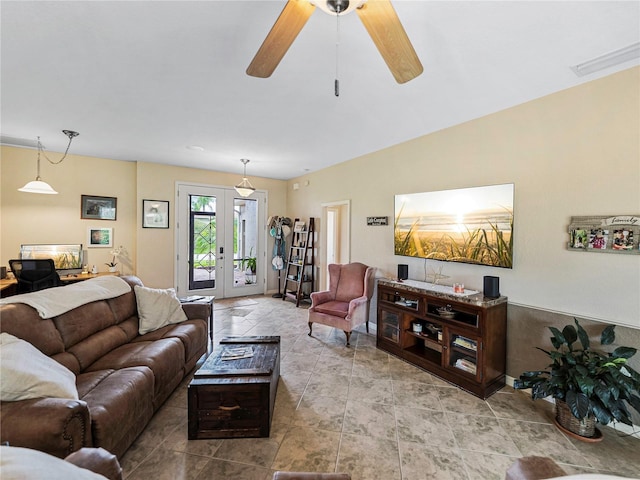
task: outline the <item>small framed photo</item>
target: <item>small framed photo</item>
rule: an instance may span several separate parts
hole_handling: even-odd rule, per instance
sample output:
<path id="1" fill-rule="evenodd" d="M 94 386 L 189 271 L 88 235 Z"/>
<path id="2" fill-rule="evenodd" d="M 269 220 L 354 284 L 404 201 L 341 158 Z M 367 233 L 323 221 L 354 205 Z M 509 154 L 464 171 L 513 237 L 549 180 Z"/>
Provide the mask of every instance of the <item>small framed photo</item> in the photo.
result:
<path id="1" fill-rule="evenodd" d="M 87 244 L 88 247 L 113 247 L 113 229 L 111 228 L 92 227 L 88 229 Z"/>
<path id="2" fill-rule="evenodd" d="M 154 228 L 169 229 L 169 201 L 155 200 L 151 200 L 143 199 L 143 207 L 142 228 Z"/>
<path id="3" fill-rule="evenodd" d="M 81 195 L 81 219 L 108 220 L 116 221 L 117 207 L 117 197 L 111 197 L 93 196 L 87 195 Z"/>

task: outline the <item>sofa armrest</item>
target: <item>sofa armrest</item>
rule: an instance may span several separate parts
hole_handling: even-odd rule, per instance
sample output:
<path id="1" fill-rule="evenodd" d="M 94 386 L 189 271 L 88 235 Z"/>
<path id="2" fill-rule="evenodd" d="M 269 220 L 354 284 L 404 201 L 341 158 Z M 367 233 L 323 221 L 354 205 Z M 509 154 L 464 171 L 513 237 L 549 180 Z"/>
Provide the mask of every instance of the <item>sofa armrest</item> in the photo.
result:
<path id="1" fill-rule="evenodd" d="M 90 415 L 86 402 L 79 400 L 52 398 L 40 398 L 11 402 L 1 402 L 0 407 L 0 440 L 10 445 L 36 449 L 53 455 L 62 458 L 81 448 L 92 444 Z"/>
<path id="2" fill-rule="evenodd" d="M 321 291 L 317 292 L 312 292 L 310 295 L 311 301 L 311 305 L 310 309 L 334 299 L 331 291 Z"/>
<path id="3" fill-rule="evenodd" d="M 532 456 L 527 456 L 518 459 L 510 466 L 506 473 L 505 480 L 539 480 L 565 476 L 568 474 L 554 462 L 550 457 Z"/>
<path id="4" fill-rule="evenodd" d="M 186 315 L 189 320 L 198 319 L 202 319 L 206 320 L 210 318 L 211 310 L 211 303 L 198 303 L 192 302 L 190 303 L 182 303 L 181 305 Z"/>
<path id="5" fill-rule="evenodd" d="M 122 469 L 118 461 L 117 457 L 106 450 L 102 448 L 81 448 L 81 449 L 67 456 L 64 460 L 82 468 L 86 469 L 103 476 L 110 480 L 122 480 Z"/>

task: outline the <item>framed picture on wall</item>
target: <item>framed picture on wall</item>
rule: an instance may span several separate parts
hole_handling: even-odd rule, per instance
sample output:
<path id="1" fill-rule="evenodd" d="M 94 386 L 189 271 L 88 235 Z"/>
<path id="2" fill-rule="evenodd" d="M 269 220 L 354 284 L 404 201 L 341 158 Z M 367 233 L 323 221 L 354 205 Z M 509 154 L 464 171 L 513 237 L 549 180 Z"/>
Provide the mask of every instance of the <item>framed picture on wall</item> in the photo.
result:
<path id="1" fill-rule="evenodd" d="M 169 201 L 151 200 L 143 199 L 143 211 L 142 224 L 143 228 L 154 228 L 169 229 Z"/>
<path id="2" fill-rule="evenodd" d="M 87 195 L 81 195 L 81 219 L 111 220 L 116 221 L 117 209 L 117 197 L 111 197 L 93 196 Z"/>
<path id="3" fill-rule="evenodd" d="M 113 229 L 111 228 L 92 227 L 88 229 L 87 238 L 87 247 L 113 247 Z"/>

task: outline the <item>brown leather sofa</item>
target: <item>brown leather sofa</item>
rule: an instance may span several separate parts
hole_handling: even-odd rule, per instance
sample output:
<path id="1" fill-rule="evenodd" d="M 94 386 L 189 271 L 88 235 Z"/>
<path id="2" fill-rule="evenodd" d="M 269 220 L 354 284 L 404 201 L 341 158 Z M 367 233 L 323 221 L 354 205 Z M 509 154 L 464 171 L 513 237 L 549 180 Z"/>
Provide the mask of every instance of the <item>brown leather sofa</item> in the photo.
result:
<path id="1" fill-rule="evenodd" d="M 2 474 L 2 478 L 26 480 L 31 479 L 65 479 L 82 480 L 99 478 L 95 474 L 99 475 L 101 480 L 123 480 L 123 472 L 118 460 L 114 455 L 101 448 L 82 448 L 69 455 L 63 460 L 40 451 L 18 447 L 0 445 L 0 470 Z"/>
<path id="2" fill-rule="evenodd" d="M 101 448 L 82 448 L 65 457 L 65 461 L 103 476 L 109 480 L 122 480 L 123 476 L 122 469 L 116 457 L 112 454 Z"/>
<path id="3" fill-rule="evenodd" d="M 143 284 L 136 276 L 123 277 L 131 287 L 131 291 L 113 299 L 92 302 L 50 319 L 41 319 L 36 310 L 25 304 L 17 303 L 0 306 L 0 330 L 27 341 L 44 353 L 68 368 L 75 374 L 79 400 L 43 398 L 0 403 L 0 439 L 10 445 L 32 448 L 63 458 L 83 447 L 102 447 L 120 458 L 142 431 L 158 409 L 207 351 L 208 340 L 207 329 L 208 305 L 194 304 L 182 305 L 189 320 L 164 327 L 144 335 L 138 335 L 137 305 L 133 286 Z"/>

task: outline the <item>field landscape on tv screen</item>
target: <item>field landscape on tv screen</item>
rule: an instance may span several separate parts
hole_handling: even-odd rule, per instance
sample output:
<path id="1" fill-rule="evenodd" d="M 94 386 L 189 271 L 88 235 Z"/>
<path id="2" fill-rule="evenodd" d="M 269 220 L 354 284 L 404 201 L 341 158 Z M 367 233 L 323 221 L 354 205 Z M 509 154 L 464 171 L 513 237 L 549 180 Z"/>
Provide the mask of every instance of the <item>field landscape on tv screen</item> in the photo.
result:
<path id="1" fill-rule="evenodd" d="M 513 256 L 513 220 L 514 184 L 498 185 L 399 195 L 395 196 L 394 248 L 396 255 L 416 257 L 437 260 L 479 264 L 507 268 L 512 268 Z"/>

